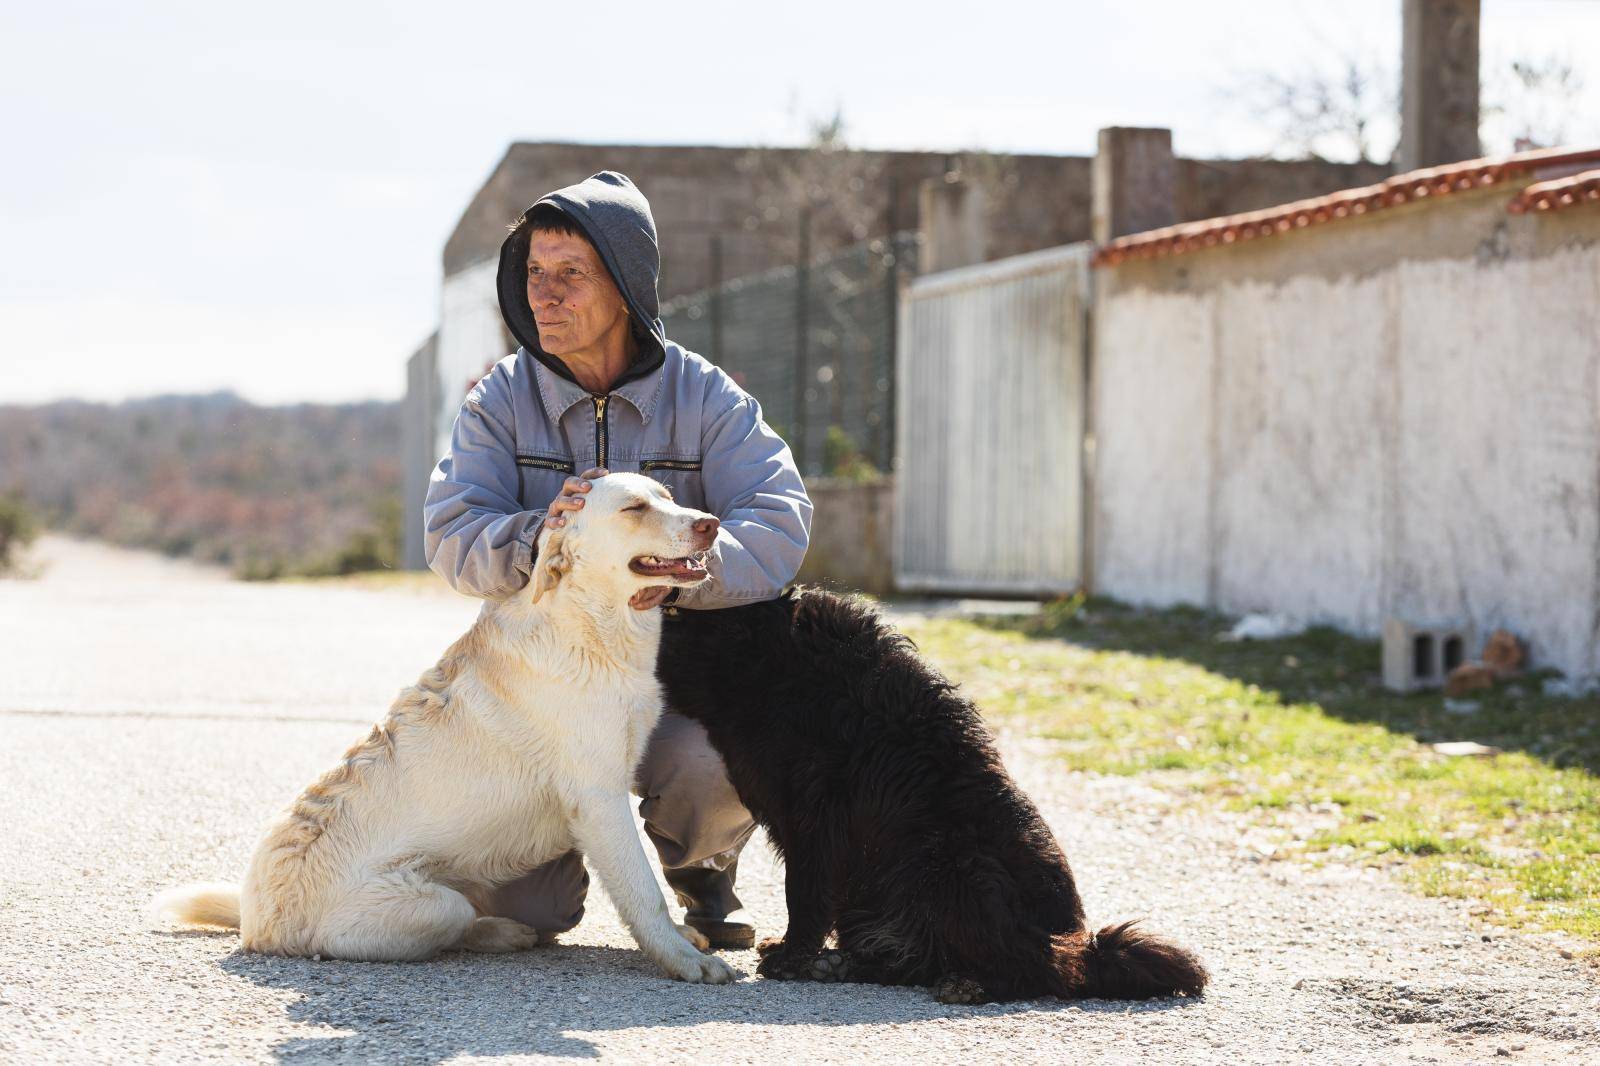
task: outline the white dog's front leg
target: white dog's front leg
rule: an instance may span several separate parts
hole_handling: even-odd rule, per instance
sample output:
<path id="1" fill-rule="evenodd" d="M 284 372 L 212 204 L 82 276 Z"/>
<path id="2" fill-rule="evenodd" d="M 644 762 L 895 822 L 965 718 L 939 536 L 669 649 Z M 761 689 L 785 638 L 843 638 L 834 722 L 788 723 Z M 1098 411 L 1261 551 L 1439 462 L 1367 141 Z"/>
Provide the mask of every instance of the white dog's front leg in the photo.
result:
<path id="1" fill-rule="evenodd" d="M 634 827 L 628 794 L 596 791 L 579 796 L 573 828 L 577 841 L 597 870 L 604 887 L 642 951 L 671 975 L 685 981 L 719 984 L 734 981 L 735 973 L 722 959 L 701 953 L 674 926 Z"/>

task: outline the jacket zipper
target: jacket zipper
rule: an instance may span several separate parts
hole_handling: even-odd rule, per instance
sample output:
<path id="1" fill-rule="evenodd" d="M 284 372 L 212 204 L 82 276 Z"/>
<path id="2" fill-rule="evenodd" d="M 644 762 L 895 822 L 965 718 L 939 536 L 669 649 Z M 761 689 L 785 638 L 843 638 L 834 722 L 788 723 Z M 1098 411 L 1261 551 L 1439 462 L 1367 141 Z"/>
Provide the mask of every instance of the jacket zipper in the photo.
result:
<path id="1" fill-rule="evenodd" d="M 608 396 L 592 397 L 595 412 L 597 465 L 602 468 L 607 468 L 607 432 L 606 411 Z"/>
<path id="2" fill-rule="evenodd" d="M 515 460 L 519 466 L 535 467 L 553 470 L 569 474 L 574 473 L 573 462 L 545 456 L 533 455 L 518 455 Z"/>

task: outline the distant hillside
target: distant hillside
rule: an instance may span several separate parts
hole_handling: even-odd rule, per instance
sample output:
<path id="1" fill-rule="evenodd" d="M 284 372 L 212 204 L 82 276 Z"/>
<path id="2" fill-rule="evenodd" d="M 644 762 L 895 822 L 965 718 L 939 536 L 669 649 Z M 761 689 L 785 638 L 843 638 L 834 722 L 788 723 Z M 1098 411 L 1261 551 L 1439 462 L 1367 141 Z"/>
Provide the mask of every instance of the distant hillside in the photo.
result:
<path id="1" fill-rule="evenodd" d="M 0 494 L 19 492 L 49 526 L 124 544 L 226 564 L 245 577 L 267 577 L 290 573 L 330 573 L 392 565 L 398 555 L 401 487 L 399 404 L 387 403 L 261 407 L 221 393 L 195 396 L 167 396 L 112 405 L 66 402 L 37 406 L 0 406 Z"/>

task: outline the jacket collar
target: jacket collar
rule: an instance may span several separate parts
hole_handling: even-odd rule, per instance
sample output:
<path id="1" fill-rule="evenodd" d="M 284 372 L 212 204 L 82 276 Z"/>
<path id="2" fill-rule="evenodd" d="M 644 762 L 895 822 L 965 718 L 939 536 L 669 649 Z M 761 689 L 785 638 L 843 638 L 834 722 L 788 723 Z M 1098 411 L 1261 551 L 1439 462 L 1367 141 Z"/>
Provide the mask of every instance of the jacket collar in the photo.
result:
<path id="1" fill-rule="evenodd" d="M 574 382 L 553 372 L 524 347 L 518 354 L 527 357 L 532 364 L 542 405 L 551 421 L 560 421 L 573 406 L 592 399 L 592 394 Z M 659 400 L 665 376 L 664 362 L 652 372 L 626 382 L 612 390 L 608 395 L 626 400 L 638 411 L 644 424 L 649 424 Z"/>

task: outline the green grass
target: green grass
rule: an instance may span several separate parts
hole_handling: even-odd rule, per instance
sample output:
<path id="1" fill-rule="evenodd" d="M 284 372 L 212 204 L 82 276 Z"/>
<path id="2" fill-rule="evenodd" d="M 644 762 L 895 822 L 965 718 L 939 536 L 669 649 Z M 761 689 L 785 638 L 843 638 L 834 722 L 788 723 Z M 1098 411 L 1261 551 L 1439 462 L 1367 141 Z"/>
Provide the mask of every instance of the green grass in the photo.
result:
<path id="1" fill-rule="evenodd" d="M 1058 741 L 1062 760 L 1073 769 L 1144 777 L 1167 788 L 1196 793 L 1282 829 L 1282 852 L 1310 859 L 1396 866 L 1423 893 L 1476 901 L 1473 912 L 1498 925 L 1561 931 L 1600 944 L 1600 700 L 1544 698 L 1537 677 L 1521 679 L 1474 697 L 1476 712 L 1450 713 L 1438 693 L 1398 696 L 1380 688 L 1378 646 L 1322 628 L 1283 641 L 1218 642 L 1229 620 L 1194 610 L 1142 611 L 1111 603 L 1071 601 L 1053 605 L 1036 617 L 981 620 L 936 619 L 908 624 L 905 630 L 997 722 Z M 1429 746 L 1440 740 L 1475 740 L 1504 750 L 1488 758 L 1441 756 Z"/>

